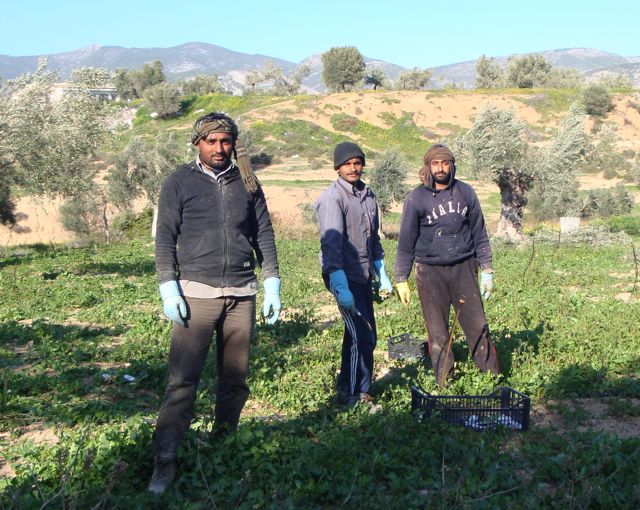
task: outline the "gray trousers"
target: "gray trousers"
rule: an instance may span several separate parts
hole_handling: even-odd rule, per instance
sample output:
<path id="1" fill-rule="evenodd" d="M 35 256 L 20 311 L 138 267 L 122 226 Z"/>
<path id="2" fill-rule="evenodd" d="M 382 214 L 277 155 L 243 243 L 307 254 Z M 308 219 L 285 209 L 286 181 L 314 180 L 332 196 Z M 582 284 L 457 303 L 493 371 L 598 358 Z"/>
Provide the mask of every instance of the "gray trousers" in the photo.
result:
<path id="1" fill-rule="evenodd" d="M 246 383 L 248 372 L 250 342 L 255 332 L 256 296 L 205 299 L 186 297 L 188 315 L 185 326 L 173 325 L 169 359 L 169 380 L 157 421 L 154 454 L 163 459 L 175 459 L 177 450 L 193 418 L 195 401 L 201 373 L 215 333 L 216 340 L 217 368 L 218 375 L 215 410 L 215 426 L 217 434 L 237 429 L 240 415 L 249 394 L 249 389 Z"/>

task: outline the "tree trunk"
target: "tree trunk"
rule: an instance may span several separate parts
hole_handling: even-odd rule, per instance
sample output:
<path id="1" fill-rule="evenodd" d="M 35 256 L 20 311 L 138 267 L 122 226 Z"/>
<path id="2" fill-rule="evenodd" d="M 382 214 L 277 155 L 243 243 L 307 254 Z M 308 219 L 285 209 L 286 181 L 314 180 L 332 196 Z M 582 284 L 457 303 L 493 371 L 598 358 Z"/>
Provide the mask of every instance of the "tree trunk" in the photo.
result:
<path id="1" fill-rule="evenodd" d="M 500 174 L 498 182 L 501 195 L 501 213 L 496 232 L 497 236 L 506 238 L 514 242 L 520 242 L 524 240 L 524 235 L 522 231 L 522 221 L 524 208 L 527 203 L 526 194 L 533 180 L 531 176 L 523 173 L 510 170 L 510 171 Z"/>
<path id="2" fill-rule="evenodd" d="M 110 244 L 110 232 L 108 220 L 107 215 L 107 204 L 105 203 L 102 208 L 101 218 L 103 229 L 104 236 L 106 244 Z"/>
<path id="3" fill-rule="evenodd" d="M 156 235 L 157 228 L 158 212 L 158 208 L 157 204 L 154 204 L 153 209 L 153 215 L 151 231 L 151 237 L 155 239 Z"/>

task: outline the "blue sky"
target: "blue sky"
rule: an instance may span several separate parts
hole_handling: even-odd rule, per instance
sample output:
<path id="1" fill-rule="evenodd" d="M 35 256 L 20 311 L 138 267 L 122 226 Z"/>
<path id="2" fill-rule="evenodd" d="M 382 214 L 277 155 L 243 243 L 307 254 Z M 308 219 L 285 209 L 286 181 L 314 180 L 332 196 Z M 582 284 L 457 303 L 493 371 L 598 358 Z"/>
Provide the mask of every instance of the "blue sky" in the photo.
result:
<path id="1" fill-rule="evenodd" d="M 499 56 L 574 47 L 588 47 L 627 56 L 640 56 L 640 39 L 639 35 L 640 3 L 636 0 L 610 0 L 606 2 L 543 0 L 532 1 L 402 0 L 369 1 L 239 0 L 225 2 L 149 0 L 107 0 L 103 2 L 86 0 L 32 0 L 25 2 L 2 0 L 0 7 L 0 54 L 15 56 L 48 54 L 72 50 L 92 44 L 128 47 L 170 47 L 189 42 L 204 42 L 247 53 L 259 53 L 296 62 L 334 46 L 354 45 L 367 57 L 377 58 L 403 66 L 425 68 L 476 59 L 481 55 Z"/>

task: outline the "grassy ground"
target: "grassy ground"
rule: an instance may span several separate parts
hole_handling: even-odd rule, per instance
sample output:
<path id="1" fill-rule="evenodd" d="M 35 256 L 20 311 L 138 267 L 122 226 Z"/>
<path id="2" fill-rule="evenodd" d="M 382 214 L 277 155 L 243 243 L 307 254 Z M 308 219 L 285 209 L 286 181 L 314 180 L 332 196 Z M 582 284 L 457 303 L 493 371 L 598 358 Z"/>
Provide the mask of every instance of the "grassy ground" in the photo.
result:
<path id="1" fill-rule="evenodd" d="M 250 396 L 238 433 L 216 443 L 209 439 L 214 401 L 215 359 L 209 359 L 198 396 L 197 415 L 180 453 L 181 471 L 173 488 L 159 500 L 143 492 L 152 469 L 151 450 L 154 423 L 167 377 L 166 362 L 170 325 L 162 316 L 154 274 L 152 240 L 139 233 L 134 240 L 106 247 L 79 249 L 37 246 L 0 258 L 0 447 L 5 477 L 0 480 L 0 508 L 432 508 L 639 508 L 640 444 L 639 436 L 599 432 L 588 427 L 592 416 L 579 404 L 585 397 L 604 402 L 607 418 L 629 428 L 640 413 L 640 334 L 634 320 L 640 315 L 634 264 L 630 246 L 543 244 L 523 248 L 495 245 L 496 293 L 485 306 L 504 374 L 498 378 L 476 371 L 460 332 L 455 337 L 456 376 L 445 394 L 483 394 L 505 384 L 530 395 L 535 406 L 552 403 L 562 420 L 558 428 L 533 420 L 529 432 L 467 430 L 435 419 L 420 423 L 410 414 L 410 385 L 418 385 L 430 392 L 438 392 L 428 363 L 385 361 L 386 338 L 406 332 L 425 337 L 416 294 L 406 309 L 394 297 L 377 305 L 379 346 L 376 352 L 377 379 L 372 392 L 384 410 L 373 415 L 361 409 L 340 410 L 332 399 L 343 329 L 330 295 L 324 290 L 317 262 L 318 242 L 315 238 L 279 240 L 285 319 L 274 327 L 259 324 L 251 359 Z M 393 266 L 396 243 L 392 238 L 384 241 L 389 268 Z"/>

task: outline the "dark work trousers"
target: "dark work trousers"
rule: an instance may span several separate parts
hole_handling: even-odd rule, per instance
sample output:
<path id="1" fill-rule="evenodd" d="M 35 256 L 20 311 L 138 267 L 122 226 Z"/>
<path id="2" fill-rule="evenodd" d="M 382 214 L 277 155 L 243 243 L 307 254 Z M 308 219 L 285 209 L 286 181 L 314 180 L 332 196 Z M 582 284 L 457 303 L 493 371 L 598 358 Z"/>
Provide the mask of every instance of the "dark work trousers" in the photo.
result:
<path id="1" fill-rule="evenodd" d="M 475 363 L 480 370 L 499 374 L 499 367 L 496 350 L 491 340 L 477 280 L 478 262 L 473 258 L 457 264 L 446 266 L 427 265 L 416 263 L 416 283 L 428 337 L 429 354 L 438 384 L 444 385 L 446 378 L 452 375 L 454 363 L 450 342 L 449 321 L 451 305 L 453 306 L 458 322 L 464 333 Z"/>
<path id="2" fill-rule="evenodd" d="M 220 433 L 236 430 L 240 415 L 249 393 L 246 381 L 248 372 L 250 341 L 255 331 L 256 296 L 205 299 L 185 297 L 188 309 L 188 316 L 185 327 L 173 324 L 169 361 L 169 379 L 156 425 L 155 456 L 165 459 L 175 459 L 177 450 L 193 418 L 196 394 L 201 374 L 214 334 L 216 339 L 218 377 L 215 410 L 215 431 Z"/>
<path id="3" fill-rule="evenodd" d="M 349 288 L 354 297 L 356 307 L 360 315 L 345 310 L 339 307 L 340 312 L 345 324 L 345 330 L 343 336 L 341 356 L 341 367 L 337 382 L 337 390 L 352 395 L 356 395 L 369 392 L 373 380 L 374 360 L 374 351 L 377 339 L 373 303 L 373 297 L 371 284 L 359 284 L 352 281 L 348 281 Z M 329 281 L 327 276 L 324 281 L 329 289 Z"/>

